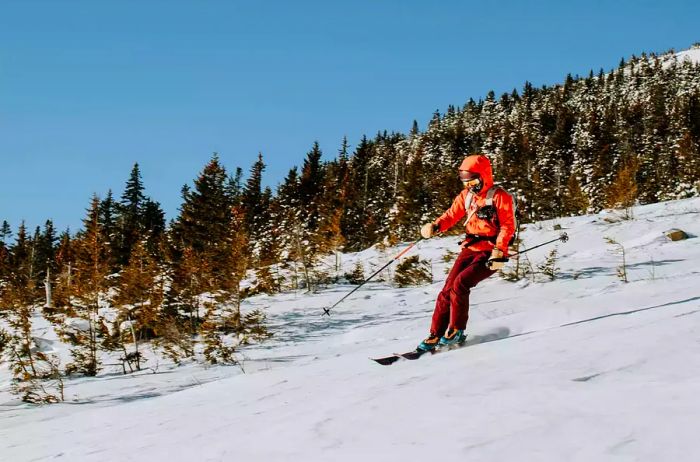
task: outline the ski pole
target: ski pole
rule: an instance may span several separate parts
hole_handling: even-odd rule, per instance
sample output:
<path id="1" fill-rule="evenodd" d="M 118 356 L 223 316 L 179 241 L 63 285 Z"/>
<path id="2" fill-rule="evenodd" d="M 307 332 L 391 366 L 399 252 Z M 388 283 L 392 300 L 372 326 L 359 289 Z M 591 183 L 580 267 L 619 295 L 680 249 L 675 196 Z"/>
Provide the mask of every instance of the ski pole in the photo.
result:
<path id="1" fill-rule="evenodd" d="M 555 239 L 550 240 L 532 247 L 526 249 L 509 255 L 508 257 L 504 257 L 496 259 L 489 260 L 487 261 L 503 262 L 507 262 L 511 258 L 528 252 L 532 250 L 549 244 L 558 241 L 567 242 L 569 238 L 567 233 L 563 231 L 560 236 Z"/>
<path id="2" fill-rule="evenodd" d="M 334 308 L 377 275 L 386 268 L 393 262 L 399 259 L 419 242 L 425 238 L 422 237 L 413 242 L 402 251 L 390 260 L 383 266 L 379 269 L 350 292 L 344 296 L 333 305 L 328 308 L 324 308 L 324 313 L 321 315 L 326 315 L 330 316 L 330 310 Z"/>
<path id="3" fill-rule="evenodd" d="M 566 232 L 562 232 L 559 237 L 529 248 L 509 255 L 509 258 L 515 256 L 529 252 L 529 251 L 546 245 L 557 241 L 560 241 L 564 243 L 568 241 L 569 238 L 567 233 Z"/>

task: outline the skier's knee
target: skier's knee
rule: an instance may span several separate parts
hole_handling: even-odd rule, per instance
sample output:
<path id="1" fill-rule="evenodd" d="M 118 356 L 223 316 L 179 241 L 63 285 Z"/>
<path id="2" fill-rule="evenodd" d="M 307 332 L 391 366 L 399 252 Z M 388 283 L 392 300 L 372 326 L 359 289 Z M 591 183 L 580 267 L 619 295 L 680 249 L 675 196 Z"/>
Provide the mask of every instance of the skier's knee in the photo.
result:
<path id="1" fill-rule="evenodd" d="M 470 291 L 470 289 L 475 286 L 469 278 L 461 278 L 457 277 L 452 286 L 452 291 L 458 294 L 468 294 Z"/>

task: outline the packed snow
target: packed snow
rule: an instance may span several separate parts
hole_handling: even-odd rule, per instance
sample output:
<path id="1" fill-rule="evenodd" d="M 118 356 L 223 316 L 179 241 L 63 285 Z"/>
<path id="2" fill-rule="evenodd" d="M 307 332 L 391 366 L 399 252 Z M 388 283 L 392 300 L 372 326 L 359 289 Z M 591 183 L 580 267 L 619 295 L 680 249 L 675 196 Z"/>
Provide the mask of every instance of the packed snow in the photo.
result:
<path id="1" fill-rule="evenodd" d="M 248 298 L 245 306 L 265 308 L 276 336 L 271 341 L 245 349 L 244 373 L 237 367 L 174 366 L 149 360 L 151 370 L 127 376 L 115 371 L 66 382 L 66 403 L 39 407 L 22 404 L 9 393 L 9 372 L 0 372 L 0 461 L 230 461 L 234 460 L 407 461 L 442 458 L 482 461 L 697 461 L 699 457 L 700 389 L 700 198 L 635 207 L 633 220 L 624 220 L 617 211 L 526 225 L 525 248 L 556 237 L 565 230 L 570 242 L 557 245 L 559 271 L 554 281 L 542 275 L 512 283 L 494 275 L 472 291 L 469 330 L 472 346 L 383 367 L 367 359 L 413 348 L 427 333 L 433 304 L 449 265 L 442 257 L 457 250 L 458 236 L 427 240 L 409 253 L 431 261 L 435 283 L 413 288 L 393 288 L 389 271 L 384 280 L 367 284 L 324 318 L 322 312 L 354 287 L 349 285 L 333 285 L 311 295 L 301 292 Z M 342 257 L 343 271 L 350 271 L 358 259 L 364 263 L 366 275 L 400 251 L 405 244 L 381 251 L 375 248 Z M 629 283 L 622 282 L 616 272 L 622 260 L 605 238 L 615 239 L 625 247 Z M 63 348 L 50 335 L 48 325 L 37 322 L 36 333 L 47 350 Z M 541 264 L 554 246 L 547 246 L 528 253 L 532 265 Z M 672 228 L 683 229 L 691 238 L 673 243 L 663 233 Z"/>

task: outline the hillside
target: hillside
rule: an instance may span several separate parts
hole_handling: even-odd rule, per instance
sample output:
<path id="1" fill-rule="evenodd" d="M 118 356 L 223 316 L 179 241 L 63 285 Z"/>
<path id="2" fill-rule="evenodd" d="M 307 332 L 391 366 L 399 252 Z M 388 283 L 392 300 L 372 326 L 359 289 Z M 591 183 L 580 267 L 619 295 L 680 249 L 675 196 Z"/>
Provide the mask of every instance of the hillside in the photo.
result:
<path id="1" fill-rule="evenodd" d="M 248 298 L 246 307 L 266 309 L 275 333 L 274 340 L 246 350 L 245 375 L 238 368 L 160 365 L 157 373 L 123 376 L 117 373 L 67 382 L 65 404 L 41 407 L 22 405 L 8 393 L 9 372 L 0 371 L 0 460 L 128 461 L 133 460 L 364 460 L 401 461 L 425 459 L 441 454 L 471 460 L 696 460 L 699 447 L 696 436 L 700 361 L 700 268 L 700 199 L 689 199 L 634 208 L 634 220 L 620 220 L 617 211 L 529 224 L 523 235 L 526 247 L 557 236 L 559 224 L 572 238 L 559 246 L 558 275 L 552 282 L 541 276 L 512 283 L 493 276 L 473 291 L 469 332 L 471 336 L 495 335 L 498 339 L 412 362 L 405 361 L 383 368 L 367 358 L 412 348 L 426 333 L 434 300 L 444 278 L 443 254 L 456 249 L 457 237 L 425 241 L 416 252 L 433 263 L 434 284 L 400 289 L 383 282 L 371 283 L 339 306 L 329 319 L 319 314 L 352 287 L 348 285 L 332 286 L 310 296 L 301 292 Z M 342 256 L 343 268 L 349 272 L 357 258 L 376 268 L 402 246 L 381 252 L 374 249 Z M 628 283 L 621 282 L 615 273 L 620 260 L 603 238 L 612 237 L 626 247 Z M 671 243 L 662 232 L 677 227 L 691 234 L 691 239 Z M 552 247 L 535 250 L 529 256 L 534 265 L 541 263 Z M 49 332 L 38 323 L 36 334 L 50 346 Z"/>

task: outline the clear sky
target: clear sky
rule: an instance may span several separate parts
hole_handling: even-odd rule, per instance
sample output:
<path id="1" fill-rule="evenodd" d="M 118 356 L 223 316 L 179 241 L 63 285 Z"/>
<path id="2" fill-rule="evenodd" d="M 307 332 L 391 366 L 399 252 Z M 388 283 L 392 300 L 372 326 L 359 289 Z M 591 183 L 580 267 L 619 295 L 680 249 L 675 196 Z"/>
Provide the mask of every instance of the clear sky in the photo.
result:
<path id="1" fill-rule="evenodd" d="M 538 86 L 561 82 L 567 73 L 581 74 L 615 67 L 621 58 L 647 51 L 681 50 L 700 40 L 700 2 L 667 0 L 553 1 L 359 0 L 338 1 L 92 0 L 0 0 L 0 220 L 8 220 L 15 229 L 23 218 L 31 228 L 51 217 L 59 229 L 77 229 L 93 192 L 103 196 L 110 187 L 119 196 L 134 162 L 140 163 L 147 194 L 162 204 L 169 218 L 176 217 L 181 186 L 193 180 L 215 150 L 231 172 L 239 165 L 247 172 L 260 151 L 268 164 L 264 182 L 275 187 L 293 165 L 298 165 L 316 139 L 328 158 L 335 156 L 344 134 L 354 146 L 364 133 L 371 136 L 382 130 L 407 132 L 415 118 L 423 128 L 434 111 L 483 97 L 492 89 L 498 94 L 518 88 L 527 80 Z"/>

